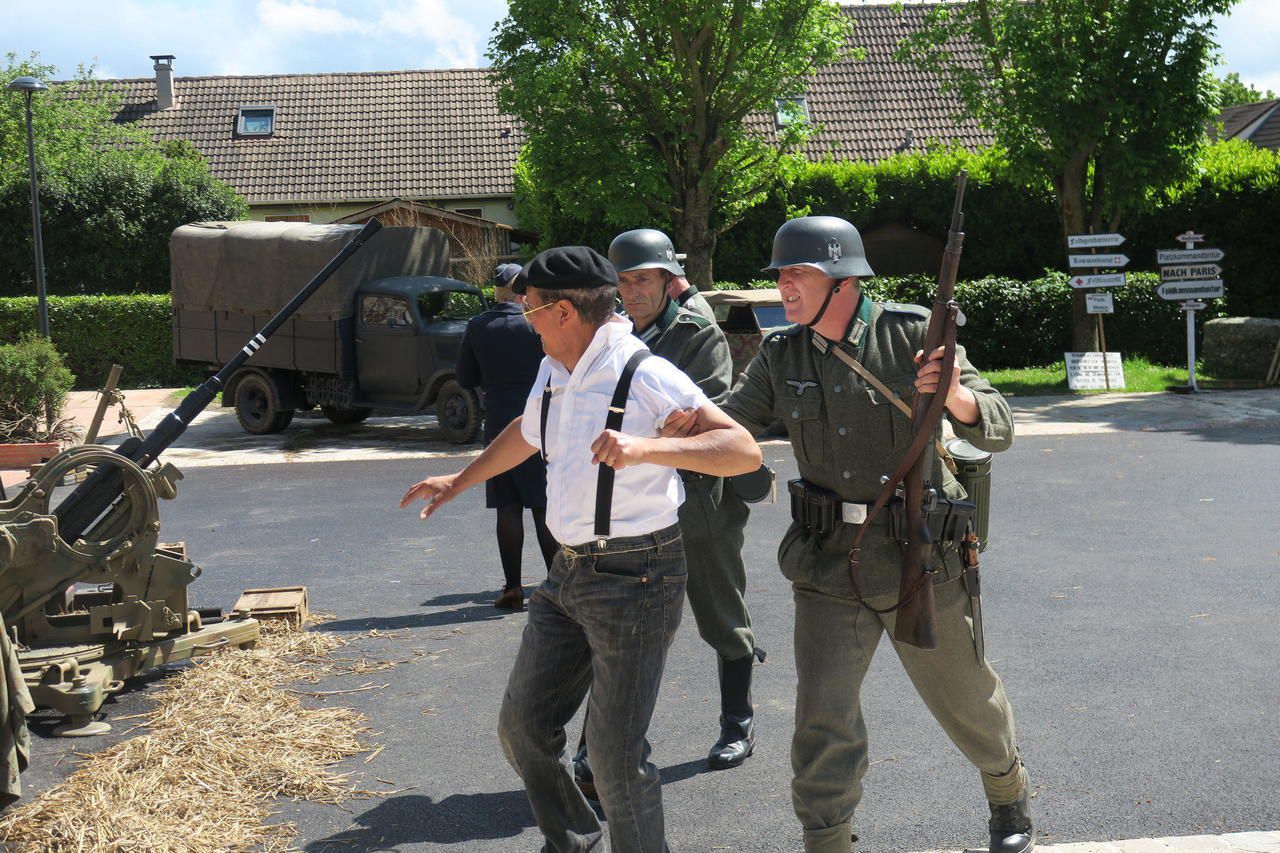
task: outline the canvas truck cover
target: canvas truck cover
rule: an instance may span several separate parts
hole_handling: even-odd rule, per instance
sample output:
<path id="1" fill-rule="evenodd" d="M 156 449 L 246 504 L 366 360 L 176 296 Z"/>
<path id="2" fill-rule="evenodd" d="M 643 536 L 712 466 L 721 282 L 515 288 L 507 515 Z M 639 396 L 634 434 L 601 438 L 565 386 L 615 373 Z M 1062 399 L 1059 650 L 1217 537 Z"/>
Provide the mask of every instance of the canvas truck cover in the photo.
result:
<path id="1" fill-rule="evenodd" d="M 359 225 L 323 225 L 303 223 L 242 221 L 201 223 L 181 226 L 174 231 L 170 243 L 172 296 L 174 310 L 223 311 L 258 315 L 275 313 L 294 296 L 361 230 Z M 351 315 L 356 289 L 363 283 L 388 276 L 449 275 L 449 247 L 445 233 L 433 228 L 386 226 L 343 264 L 293 315 L 300 320 L 329 321 Z"/>

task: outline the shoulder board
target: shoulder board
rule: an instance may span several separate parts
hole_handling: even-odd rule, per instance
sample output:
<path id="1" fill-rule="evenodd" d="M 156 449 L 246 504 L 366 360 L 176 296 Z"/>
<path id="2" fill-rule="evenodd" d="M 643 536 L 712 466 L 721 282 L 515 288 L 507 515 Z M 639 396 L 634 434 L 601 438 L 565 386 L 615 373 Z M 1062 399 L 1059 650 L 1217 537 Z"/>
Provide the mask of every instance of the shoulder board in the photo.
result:
<path id="1" fill-rule="evenodd" d="M 930 317 L 931 313 L 929 309 L 915 304 L 885 302 L 887 303 L 880 303 L 883 310 L 892 313 L 908 315 L 926 319 Z"/>
<path id="2" fill-rule="evenodd" d="M 687 310 L 682 309 L 677 313 L 676 320 L 677 323 L 684 323 L 693 325 L 700 329 L 706 328 L 711 324 L 709 320 L 703 316 Z"/>
<path id="3" fill-rule="evenodd" d="M 793 336 L 802 331 L 803 327 L 797 324 L 777 329 L 765 336 L 763 343 L 780 341 L 783 338 Z"/>

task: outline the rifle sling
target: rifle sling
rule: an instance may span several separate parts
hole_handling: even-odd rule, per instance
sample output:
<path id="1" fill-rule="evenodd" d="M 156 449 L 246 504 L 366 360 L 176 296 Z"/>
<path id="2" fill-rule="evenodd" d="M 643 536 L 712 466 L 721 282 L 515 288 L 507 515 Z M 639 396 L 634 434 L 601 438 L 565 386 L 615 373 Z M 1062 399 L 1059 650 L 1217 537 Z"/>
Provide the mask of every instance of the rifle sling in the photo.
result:
<path id="1" fill-rule="evenodd" d="M 849 574 L 855 597 L 865 607 L 877 613 L 893 612 L 910 602 L 931 579 L 928 574 L 923 575 L 916 585 L 893 606 L 886 608 L 875 608 L 867 604 L 861 591 L 857 576 L 861 542 L 874 520 L 892 497 L 898 485 L 910 471 L 937 429 L 945 410 L 946 393 L 955 364 L 957 306 L 952 301 L 944 321 L 942 370 L 939 376 L 939 392 L 934 393 L 899 467 L 886 481 L 855 537 L 849 556 Z"/>

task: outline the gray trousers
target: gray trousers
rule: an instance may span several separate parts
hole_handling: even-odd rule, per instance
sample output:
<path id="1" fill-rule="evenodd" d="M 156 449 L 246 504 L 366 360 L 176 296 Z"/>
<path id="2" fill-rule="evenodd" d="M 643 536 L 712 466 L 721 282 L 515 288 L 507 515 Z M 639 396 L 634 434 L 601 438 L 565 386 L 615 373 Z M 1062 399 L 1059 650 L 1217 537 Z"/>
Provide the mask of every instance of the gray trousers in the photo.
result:
<path id="1" fill-rule="evenodd" d="M 795 586 L 795 654 L 798 680 L 795 731 L 792 744 L 793 806 L 803 828 L 805 853 L 850 853 L 853 813 L 862 795 L 862 779 L 868 769 L 868 738 L 860 701 L 860 688 L 883 633 L 892 635 L 896 614 L 877 614 L 849 598 L 836 597 Z M 998 804 L 1016 801 L 1027 781 L 1018 759 L 1013 715 L 998 675 L 975 652 L 970 601 L 960 577 L 935 585 L 939 649 L 927 651 L 893 642 L 892 646 L 919 695 L 952 741 L 980 771 L 988 800 Z M 874 607 L 890 607 L 896 602 L 896 594 L 867 600 Z"/>
<path id="2" fill-rule="evenodd" d="M 745 602 L 746 576 L 742 555 L 744 531 L 749 515 L 749 507 L 726 486 L 722 496 L 713 509 L 708 505 L 709 524 L 682 522 L 686 559 L 689 571 L 687 595 L 700 637 L 725 660 L 737 660 L 752 654 L 755 646 L 749 611 Z M 687 500 L 693 501 L 702 496 L 693 494 L 694 486 L 687 484 Z"/>
<path id="3" fill-rule="evenodd" d="M 681 620 L 685 597 L 686 570 L 679 528 L 674 525 L 650 535 L 609 539 L 603 547 L 596 543 L 558 550 L 548 576 L 529 599 L 528 618 L 500 712 L 499 737 L 508 759 L 522 778 L 536 820 L 551 853 L 579 853 L 599 848 L 603 834 L 601 824 L 575 783 L 564 759 L 565 727 L 591 688 L 586 734 L 602 808 L 609 823 L 611 850 L 615 853 L 663 853 L 667 850 L 659 773 L 651 761 L 647 733 L 670 644 Z"/>

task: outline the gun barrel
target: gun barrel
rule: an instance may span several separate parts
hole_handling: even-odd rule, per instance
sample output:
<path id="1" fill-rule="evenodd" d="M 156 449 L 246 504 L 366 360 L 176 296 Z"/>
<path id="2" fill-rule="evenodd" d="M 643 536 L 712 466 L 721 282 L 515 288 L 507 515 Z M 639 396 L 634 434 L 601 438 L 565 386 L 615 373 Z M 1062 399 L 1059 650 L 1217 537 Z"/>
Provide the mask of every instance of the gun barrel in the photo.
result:
<path id="1" fill-rule="evenodd" d="M 157 459 L 161 453 L 175 442 L 198 415 L 211 403 L 233 373 L 241 367 L 338 268 L 382 228 L 377 218 L 371 218 L 329 263 L 321 270 L 230 360 L 217 373 L 187 395 L 175 409 L 167 415 L 145 439 L 125 441 L 115 451 L 145 468 Z M 65 541 L 73 542 L 82 537 L 94 523 L 122 495 L 122 480 L 118 469 L 100 467 L 53 510 L 59 522 L 59 534 Z"/>

